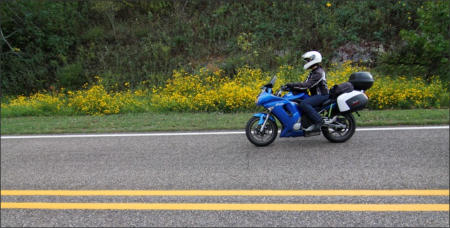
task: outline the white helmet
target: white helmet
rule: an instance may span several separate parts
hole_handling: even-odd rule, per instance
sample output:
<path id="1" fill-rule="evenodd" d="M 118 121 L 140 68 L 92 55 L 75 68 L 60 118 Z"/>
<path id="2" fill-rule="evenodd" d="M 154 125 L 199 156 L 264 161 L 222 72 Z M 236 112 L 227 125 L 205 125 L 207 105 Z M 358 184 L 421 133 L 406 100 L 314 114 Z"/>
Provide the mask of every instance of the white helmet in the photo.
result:
<path id="1" fill-rule="evenodd" d="M 305 61 L 306 62 L 304 66 L 305 71 L 307 69 L 308 69 L 315 64 L 321 63 L 322 59 L 322 57 L 320 53 L 316 51 L 309 51 L 302 55 L 302 57 Z"/>

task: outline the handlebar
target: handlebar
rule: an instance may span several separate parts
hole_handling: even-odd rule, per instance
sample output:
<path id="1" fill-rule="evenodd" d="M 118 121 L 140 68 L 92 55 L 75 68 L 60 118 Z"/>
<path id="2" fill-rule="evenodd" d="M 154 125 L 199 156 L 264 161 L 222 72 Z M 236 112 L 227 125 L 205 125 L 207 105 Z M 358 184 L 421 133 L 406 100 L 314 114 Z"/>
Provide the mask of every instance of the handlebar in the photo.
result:
<path id="1" fill-rule="evenodd" d="M 289 91 L 289 87 L 285 85 L 284 85 L 280 87 L 280 90 L 285 91 Z"/>
<path id="2" fill-rule="evenodd" d="M 302 89 L 298 87 L 289 87 L 285 85 L 284 85 L 280 87 L 280 90 L 284 91 L 288 91 L 292 92 L 303 93 L 301 92 L 306 93 L 307 91 L 307 89 Z"/>

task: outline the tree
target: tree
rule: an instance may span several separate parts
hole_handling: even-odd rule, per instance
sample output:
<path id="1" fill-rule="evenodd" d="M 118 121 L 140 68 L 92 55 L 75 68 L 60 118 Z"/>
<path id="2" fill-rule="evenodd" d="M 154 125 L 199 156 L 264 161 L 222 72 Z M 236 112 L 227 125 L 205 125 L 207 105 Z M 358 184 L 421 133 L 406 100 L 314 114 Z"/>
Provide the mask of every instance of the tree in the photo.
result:
<path id="1" fill-rule="evenodd" d="M 411 72 L 422 75 L 427 79 L 435 75 L 440 75 L 444 80 L 449 81 L 450 77 L 449 58 L 450 41 L 449 37 L 450 19 L 450 5 L 448 1 L 427 1 L 424 5 L 417 9 L 417 29 L 413 30 L 401 30 L 400 36 L 404 42 L 396 52 L 392 53 L 383 60 L 386 64 L 393 65 L 390 69 L 397 67 L 397 73 L 411 75 Z"/>

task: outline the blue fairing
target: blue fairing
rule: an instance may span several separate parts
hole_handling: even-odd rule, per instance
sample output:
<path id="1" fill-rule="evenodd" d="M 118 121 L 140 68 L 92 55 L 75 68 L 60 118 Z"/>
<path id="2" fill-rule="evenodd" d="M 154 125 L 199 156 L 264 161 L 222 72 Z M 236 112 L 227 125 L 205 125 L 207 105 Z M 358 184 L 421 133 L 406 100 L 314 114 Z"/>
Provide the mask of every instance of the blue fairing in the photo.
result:
<path id="1" fill-rule="evenodd" d="M 265 119 L 267 115 L 267 113 L 258 113 L 254 114 L 255 117 L 259 117 L 260 119 L 258 123 L 258 125 L 262 125 L 263 124 Z M 273 121 L 276 121 L 274 117 L 272 116 L 268 117 Z"/>
<path id="2" fill-rule="evenodd" d="M 300 120 L 301 114 L 297 107 L 297 103 L 293 102 L 293 100 L 298 99 L 305 99 L 310 96 L 304 93 L 294 95 L 290 92 L 282 97 L 272 95 L 271 90 L 263 92 L 259 95 L 257 104 L 262 106 L 268 109 L 271 108 L 271 113 L 279 120 L 282 125 L 282 129 L 280 137 L 290 137 L 303 136 L 305 131 L 299 130 L 294 130 L 292 126 Z M 260 117 L 260 123 L 258 124 L 263 124 L 265 118 L 267 114 L 265 113 L 259 113 L 254 115 Z"/>
<path id="3" fill-rule="evenodd" d="M 295 95 L 292 93 L 290 92 L 288 93 L 282 97 L 285 98 L 291 101 L 293 100 L 300 99 L 304 100 L 305 99 L 309 97 L 310 96 L 305 93 L 302 93 Z"/>

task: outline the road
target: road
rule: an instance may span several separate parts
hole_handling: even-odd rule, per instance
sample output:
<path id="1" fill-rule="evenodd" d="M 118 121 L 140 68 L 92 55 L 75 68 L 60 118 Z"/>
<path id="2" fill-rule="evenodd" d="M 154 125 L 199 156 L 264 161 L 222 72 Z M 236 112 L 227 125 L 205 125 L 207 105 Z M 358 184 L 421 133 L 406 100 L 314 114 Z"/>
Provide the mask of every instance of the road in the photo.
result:
<path id="1" fill-rule="evenodd" d="M 436 227 L 449 226 L 449 131 L 448 126 L 442 128 L 392 129 L 360 128 L 348 142 L 340 144 L 329 143 L 323 136 L 303 138 L 279 138 L 271 145 L 259 149 L 248 142 L 243 132 L 164 133 L 101 135 L 66 135 L 43 137 L 1 137 L 1 183 L 2 197 L 1 226 L 208 226 L 296 226 L 391 226 Z M 35 190 L 28 192 L 15 192 L 11 190 Z M 57 190 L 53 192 L 43 192 L 38 190 Z M 366 195 L 360 190 L 370 190 Z M 8 208 L 19 205 L 17 209 Z"/>

